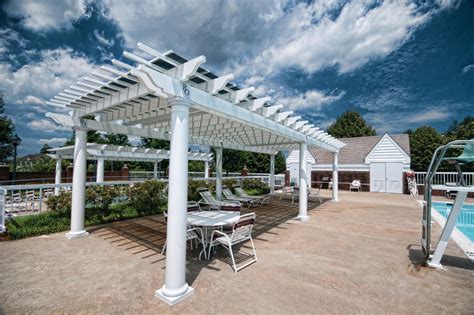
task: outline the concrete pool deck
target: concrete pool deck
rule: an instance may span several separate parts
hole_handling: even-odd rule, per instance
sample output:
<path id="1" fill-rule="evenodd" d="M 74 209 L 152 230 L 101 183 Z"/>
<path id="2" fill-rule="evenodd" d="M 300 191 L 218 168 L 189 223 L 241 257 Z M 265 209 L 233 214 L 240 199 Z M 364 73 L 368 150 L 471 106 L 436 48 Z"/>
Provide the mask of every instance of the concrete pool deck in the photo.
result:
<path id="1" fill-rule="evenodd" d="M 290 201 L 273 199 L 270 205 L 255 209 L 257 220 L 254 236 L 259 261 L 235 274 L 227 261 L 225 251 L 219 251 L 215 260 L 199 261 L 195 252 L 189 254 L 187 282 L 195 288 L 195 295 L 171 309 L 153 295 L 164 283 L 164 256 L 160 254 L 165 238 L 165 223 L 161 215 L 119 222 L 90 229 L 91 236 L 71 241 L 67 240 L 62 233 L 16 241 L 0 242 L 0 313 L 184 313 L 410 313 L 473 313 L 472 294 L 474 290 L 474 265 L 454 242 L 450 242 L 442 262 L 446 269 L 442 271 L 421 267 L 420 235 L 421 227 L 421 208 L 418 202 L 410 196 L 340 191 L 340 203 L 327 202 L 331 191 L 321 191 L 325 201 L 321 206 L 316 200 L 309 204 L 310 222 L 295 221 L 298 210 Z M 439 237 L 440 227 L 434 223 L 434 241 Z"/>

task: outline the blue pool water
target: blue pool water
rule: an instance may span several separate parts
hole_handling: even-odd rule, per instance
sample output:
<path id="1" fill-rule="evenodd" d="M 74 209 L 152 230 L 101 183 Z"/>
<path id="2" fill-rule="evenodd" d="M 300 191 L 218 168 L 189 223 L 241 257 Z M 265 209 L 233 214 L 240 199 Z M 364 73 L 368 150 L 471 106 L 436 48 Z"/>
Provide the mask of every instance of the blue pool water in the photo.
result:
<path id="1" fill-rule="evenodd" d="M 459 215 L 457 219 L 456 226 L 461 232 L 473 242 L 474 242 L 474 204 L 464 204 Z M 451 210 L 453 205 L 452 203 L 438 202 L 433 202 L 432 207 L 436 209 L 440 214 L 447 218 Z"/>

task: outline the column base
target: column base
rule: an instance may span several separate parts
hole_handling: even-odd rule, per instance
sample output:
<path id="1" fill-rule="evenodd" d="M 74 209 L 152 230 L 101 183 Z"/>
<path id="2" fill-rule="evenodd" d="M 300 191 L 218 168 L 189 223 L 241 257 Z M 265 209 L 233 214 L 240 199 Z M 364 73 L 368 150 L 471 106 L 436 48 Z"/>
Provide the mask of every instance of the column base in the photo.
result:
<path id="1" fill-rule="evenodd" d="M 70 240 L 82 237 L 85 237 L 89 235 L 89 233 L 87 231 L 84 230 L 80 231 L 75 231 L 77 232 L 70 231 L 64 235 Z"/>
<path id="2" fill-rule="evenodd" d="M 339 202 L 339 199 L 337 198 L 335 199 L 331 199 L 331 202 Z"/>
<path id="3" fill-rule="evenodd" d="M 155 297 L 159 298 L 162 301 L 171 306 L 173 306 L 186 299 L 194 294 L 194 288 L 188 286 L 186 291 L 180 295 L 172 297 L 164 295 L 163 292 L 163 288 L 159 289 L 155 291 Z"/>
<path id="4" fill-rule="evenodd" d="M 298 219 L 301 221 L 305 222 L 309 220 L 309 216 L 305 215 L 304 216 L 302 215 L 298 215 L 297 218 Z"/>
<path id="5" fill-rule="evenodd" d="M 443 266 L 439 263 L 437 264 L 433 263 L 432 264 L 429 260 L 427 264 L 428 266 L 429 267 L 440 270 L 444 270 Z"/>

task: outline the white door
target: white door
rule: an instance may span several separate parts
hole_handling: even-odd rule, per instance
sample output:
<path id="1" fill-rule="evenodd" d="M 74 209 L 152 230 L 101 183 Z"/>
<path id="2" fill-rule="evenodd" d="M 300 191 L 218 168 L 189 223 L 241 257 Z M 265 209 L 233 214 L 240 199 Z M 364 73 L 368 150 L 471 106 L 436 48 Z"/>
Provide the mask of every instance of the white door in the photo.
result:
<path id="1" fill-rule="evenodd" d="M 386 186 L 386 192 L 389 193 L 403 193 L 403 167 L 402 163 L 399 163 L 395 162 L 393 163 L 386 163 L 386 179 L 387 177 Z"/>
<path id="2" fill-rule="evenodd" d="M 401 193 L 403 192 L 402 175 L 403 177 L 403 163 L 394 162 L 392 163 L 370 163 L 370 191 L 373 192 Z"/>
<path id="3" fill-rule="evenodd" d="M 386 192 L 386 186 L 385 184 L 386 180 L 385 167 L 385 163 L 370 163 L 370 191 L 373 192 Z"/>

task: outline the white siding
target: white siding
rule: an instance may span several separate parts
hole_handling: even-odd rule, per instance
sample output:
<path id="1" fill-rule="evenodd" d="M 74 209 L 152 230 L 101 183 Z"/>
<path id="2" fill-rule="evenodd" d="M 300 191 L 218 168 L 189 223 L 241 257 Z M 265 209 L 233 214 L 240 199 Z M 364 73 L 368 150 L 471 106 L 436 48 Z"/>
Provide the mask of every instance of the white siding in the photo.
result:
<path id="1" fill-rule="evenodd" d="M 375 162 L 397 162 L 410 163 L 409 157 L 394 141 L 391 137 L 385 134 L 379 142 L 374 148 L 367 156 L 365 160 L 366 163 Z"/>
<path id="2" fill-rule="evenodd" d="M 288 166 L 290 164 L 294 163 L 299 164 L 299 150 L 294 150 L 292 151 L 291 151 L 286 159 L 286 165 Z M 307 158 L 307 162 L 311 164 L 311 165 L 315 163 L 315 160 L 312 154 L 308 151 L 306 153 Z"/>

